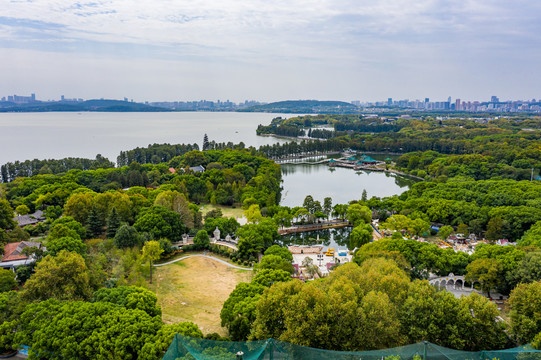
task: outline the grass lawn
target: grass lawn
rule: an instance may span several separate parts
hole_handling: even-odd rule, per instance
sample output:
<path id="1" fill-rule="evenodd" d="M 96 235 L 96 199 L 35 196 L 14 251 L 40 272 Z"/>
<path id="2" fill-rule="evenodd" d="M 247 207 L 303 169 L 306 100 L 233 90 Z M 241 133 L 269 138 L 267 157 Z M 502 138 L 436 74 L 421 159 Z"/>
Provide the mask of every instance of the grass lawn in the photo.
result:
<path id="1" fill-rule="evenodd" d="M 214 209 L 220 209 L 222 212 L 224 217 L 233 217 L 237 219 L 238 218 L 242 217 L 242 214 L 244 210 L 240 207 L 233 208 L 219 205 L 206 204 L 201 206 L 201 211 L 203 215 L 210 211 Z"/>
<path id="2" fill-rule="evenodd" d="M 235 286 L 241 282 L 249 282 L 251 278 L 251 271 L 234 269 L 211 259 L 199 257 L 190 258 L 168 265 L 154 269 L 154 281 L 152 285 L 148 285 L 150 290 L 154 291 L 162 308 L 162 319 L 167 324 L 189 321 L 196 323 L 204 334 L 216 332 L 223 336 L 227 335 L 226 329 L 221 327 L 220 312 L 224 303 Z"/>

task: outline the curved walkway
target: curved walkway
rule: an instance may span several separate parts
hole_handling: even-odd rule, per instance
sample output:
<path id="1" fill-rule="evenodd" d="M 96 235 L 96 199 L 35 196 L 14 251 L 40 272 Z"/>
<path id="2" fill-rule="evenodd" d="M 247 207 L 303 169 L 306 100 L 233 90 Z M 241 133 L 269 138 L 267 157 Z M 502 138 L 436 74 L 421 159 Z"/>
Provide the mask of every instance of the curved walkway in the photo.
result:
<path id="1" fill-rule="evenodd" d="M 211 259 L 222 263 L 228 266 L 236 269 L 252 271 L 254 269 L 252 268 L 246 268 L 233 265 L 221 259 L 212 256 L 204 255 L 187 255 L 169 262 L 168 262 L 161 264 L 155 264 L 152 266 L 157 267 L 167 265 L 183 260 L 187 258 L 196 257 L 202 257 Z"/>

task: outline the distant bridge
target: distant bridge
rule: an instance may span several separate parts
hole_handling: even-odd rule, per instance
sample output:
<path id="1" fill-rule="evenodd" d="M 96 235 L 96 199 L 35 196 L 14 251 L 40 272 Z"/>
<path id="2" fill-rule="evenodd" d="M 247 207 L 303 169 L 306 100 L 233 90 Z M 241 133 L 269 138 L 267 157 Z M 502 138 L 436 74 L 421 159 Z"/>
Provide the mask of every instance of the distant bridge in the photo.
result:
<path id="1" fill-rule="evenodd" d="M 429 279 L 429 284 L 438 287 L 442 288 L 446 288 L 450 287 L 455 290 L 475 291 L 474 286 L 475 282 L 471 283 L 471 286 L 465 287 L 465 276 L 457 276 L 452 273 L 448 275 L 443 277 L 438 277 Z"/>
<path id="2" fill-rule="evenodd" d="M 280 235 L 285 235 L 295 233 L 299 233 L 313 231 L 323 230 L 336 228 L 340 228 L 349 226 L 349 222 L 341 220 L 333 220 L 312 224 L 297 225 L 295 226 L 281 229 L 277 230 Z"/>

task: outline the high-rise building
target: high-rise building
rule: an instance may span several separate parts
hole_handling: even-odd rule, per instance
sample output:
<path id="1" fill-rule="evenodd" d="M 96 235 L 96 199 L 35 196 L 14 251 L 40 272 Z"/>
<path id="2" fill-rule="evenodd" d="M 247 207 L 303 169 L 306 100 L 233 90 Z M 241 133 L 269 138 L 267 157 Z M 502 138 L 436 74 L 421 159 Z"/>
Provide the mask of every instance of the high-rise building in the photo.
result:
<path id="1" fill-rule="evenodd" d="M 388 98 L 387 104 L 388 106 L 392 106 L 393 102 L 392 98 Z"/>
<path id="2" fill-rule="evenodd" d="M 499 98 L 496 96 L 491 96 L 491 101 L 489 101 L 493 103 L 497 103 L 499 102 Z"/>
<path id="3" fill-rule="evenodd" d="M 455 104 L 455 110 L 459 111 L 462 110 L 461 105 L 461 101 L 460 99 L 456 99 Z"/>

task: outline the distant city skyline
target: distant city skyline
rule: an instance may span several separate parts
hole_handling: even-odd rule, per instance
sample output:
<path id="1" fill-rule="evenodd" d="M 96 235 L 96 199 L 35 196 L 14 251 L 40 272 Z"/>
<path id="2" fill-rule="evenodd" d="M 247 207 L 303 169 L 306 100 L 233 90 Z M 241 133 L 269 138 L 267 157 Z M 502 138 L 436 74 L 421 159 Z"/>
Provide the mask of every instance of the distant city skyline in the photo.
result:
<path id="1" fill-rule="evenodd" d="M 397 100 L 392 98 L 382 101 L 371 102 L 358 100 L 350 101 L 350 103 L 360 108 L 383 109 L 409 109 L 423 111 L 455 111 L 478 112 L 541 112 L 541 101 L 534 98 L 527 100 L 503 100 L 492 94 L 489 101 L 454 98 L 450 96 L 444 101 L 430 101 L 429 97 L 414 100 L 404 99 Z M 205 110 L 218 111 L 237 110 L 268 103 L 255 100 L 245 100 L 237 103 L 229 100 L 212 100 L 202 99 L 193 101 L 187 100 L 165 101 L 146 101 L 140 102 L 151 106 L 165 108 L 172 110 Z M 1 97 L 0 101 L 18 104 L 27 104 L 43 102 L 58 102 L 79 103 L 86 100 L 82 98 L 68 98 L 61 94 L 60 99 L 40 100 L 33 92 L 30 96 L 12 95 Z M 110 99 L 100 98 L 87 100 L 113 100 L 129 102 L 135 101 L 125 97 L 121 99 Z M 0 108 L 10 107 L 0 104 Z M 338 101 L 349 102 L 347 101 L 338 99 Z"/>
<path id="2" fill-rule="evenodd" d="M 38 0 L 28 1 L 6 0 L 0 16 L 0 78 L 0 93 L 24 94 L 29 88 L 44 99 L 56 99 L 62 94 L 69 98 L 128 98 L 137 101 L 174 101 L 178 99 L 228 99 L 237 103 L 247 98 L 270 102 L 286 99 L 339 99 L 371 101 L 392 98 L 422 99 L 428 94 L 435 99 L 445 99 L 451 94 L 462 99 L 484 99 L 489 94 L 499 94 L 501 99 L 524 99 L 540 96 L 541 72 L 537 70 L 541 61 L 541 1 L 480 0 L 459 2 L 448 0 L 421 0 L 413 2 L 390 0 L 322 0 L 317 2 L 305 0 L 262 0 L 138 1 L 104 0 L 92 1 Z"/>

